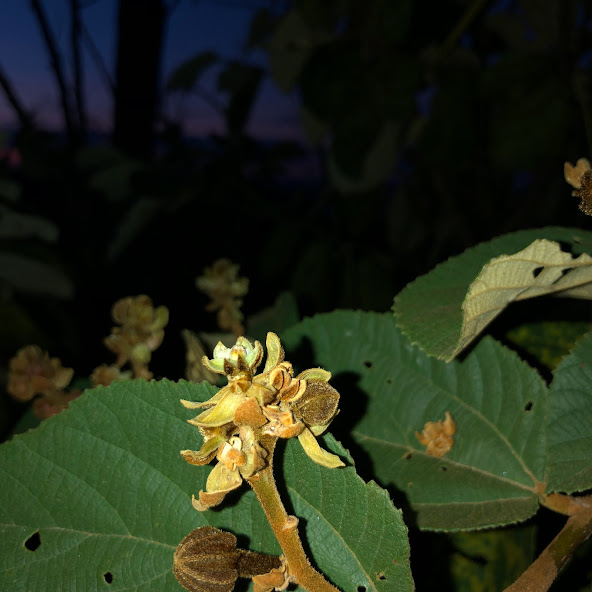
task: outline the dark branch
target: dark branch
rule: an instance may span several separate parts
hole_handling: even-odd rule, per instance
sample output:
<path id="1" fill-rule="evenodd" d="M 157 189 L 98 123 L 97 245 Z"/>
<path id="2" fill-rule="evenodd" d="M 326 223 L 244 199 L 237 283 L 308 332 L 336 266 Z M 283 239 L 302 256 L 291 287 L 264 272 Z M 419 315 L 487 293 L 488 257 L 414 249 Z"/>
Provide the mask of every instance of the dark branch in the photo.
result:
<path id="1" fill-rule="evenodd" d="M 29 128 L 33 127 L 33 119 L 29 112 L 25 108 L 17 95 L 15 90 L 0 64 L 0 85 L 9 103 L 16 113 L 22 128 Z"/>
<path id="2" fill-rule="evenodd" d="M 81 36 L 81 25 L 79 0 L 70 0 L 71 16 L 71 46 L 74 74 L 73 72 L 74 88 L 74 95 L 76 104 L 76 108 L 80 133 L 84 136 L 87 130 L 87 121 L 85 105 L 83 82 L 83 72 L 81 60 L 80 40 Z"/>
<path id="3" fill-rule="evenodd" d="M 60 56 L 57 47 L 56 43 L 49 25 L 47 17 L 39 0 L 30 0 L 33 11 L 37 19 L 48 52 L 50 56 L 50 63 L 55 75 L 56 82 L 58 86 L 60 97 L 60 101 L 66 127 L 69 140 L 73 143 L 74 137 L 74 127 L 70 108 L 68 91 Z"/>

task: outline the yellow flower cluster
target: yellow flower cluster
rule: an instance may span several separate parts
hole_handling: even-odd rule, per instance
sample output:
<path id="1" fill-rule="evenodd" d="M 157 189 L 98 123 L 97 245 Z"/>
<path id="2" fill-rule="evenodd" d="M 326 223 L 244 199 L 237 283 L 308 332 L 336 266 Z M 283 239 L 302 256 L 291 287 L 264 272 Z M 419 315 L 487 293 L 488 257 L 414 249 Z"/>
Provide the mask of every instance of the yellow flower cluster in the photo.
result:
<path id="1" fill-rule="evenodd" d="M 343 467 L 343 462 L 336 456 L 321 448 L 316 439 L 328 426 L 338 412 L 339 393 L 327 383 L 331 376 L 329 371 L 318 368 L 309 369 L 295 376 L 291 364 L 284 360 L 284 351 L 276 334 L 267 333 L 267 358 L 263 373 L 254 375 L 263 358 L 263 348 L 257 340 L 254 345 L 244 337 L 239 337 L 231 349 L 220 343 L 215 347 L 213 360 L 204 356 L 203 363 L 212 372 L 226 375 L 229 384 L 204 403 L 181 401 L 184 406 L 191 409 L 206 409 L 188 422 L 198 427 L 204 441 L 200 451 L 184 450 L 180 453 L 190 464 L 203 465 L 217 457 L 218 462 L 207 479 L 206 490 L 199 493 L 199 499 L 193 499 L 193 506 L 201 511 L 220 503 L 226 494 L 241 485 L 243 478 L 250 478 L 267 465 L 268 451 L 265 444 L 272 439 L 297 437 L 307 455 L 315 462 L 329 468 Z"/>
<path id="2" fill-rule="evenodd" d="M 39 418 L 44 419 L 58 413 L 67 407 L 70 401 L 78 395 L 79 391 L 66 392 L 65 389 L 73 378 L 73 368 L 64 368 L 59 358 L 50 358 L 48 353 L 35 345 L 29 345 L 19 349 L 15 357 L 10 360 L 7 390 L 15 399 L 25 402 L 37 397 L 33 402 L 33 410 Z"/>
<path id="3" fill-rule="evenodd" d="M 162 342 L 164 337 L 164 327 L 168 324 L 169 315 L 168 308 L 161 306 L 155 309 L 151 299 L 146 295 L 123 298 L 115 303 L 112 309 L 112 319 L 121 326 L 112 328 L 111 333 L 104 341 L 106 347 L 117 355 L 115 366 L 100 366 L 92 373 L 93 384 L 108 384 L 114 380 L 121 380 L 127 378 L 127 374 L 120 372 L 121 367 L 127 363 L 131 365 L 134 377 L 140 377 L 149 379 L 153 376 L 148 367 L 152 352 L 156 350 Z"/>

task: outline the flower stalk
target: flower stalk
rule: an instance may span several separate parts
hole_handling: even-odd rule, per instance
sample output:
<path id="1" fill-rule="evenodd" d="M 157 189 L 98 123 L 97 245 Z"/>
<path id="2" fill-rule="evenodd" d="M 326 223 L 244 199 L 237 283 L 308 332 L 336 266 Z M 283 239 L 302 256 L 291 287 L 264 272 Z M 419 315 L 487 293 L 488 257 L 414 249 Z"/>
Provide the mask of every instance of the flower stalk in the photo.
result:
<path id="1" fill-rule="evenodd" d="M 273 475 L 272 461 L 270 460 L 268 466 L 253 477 L 247 480 L 253 489 L 262 506 L 268 520 L 281 547 L 289 568 L 291 582 L 292 581 L 311 592 L 338 592 L 338 589 L 328 582 L 323 575 L 314 569 L 310 563 L 303 548 L 298 532 L 298 518 L 288 515 L 278 492 Z M 277 438 L 269 437 L 268 441 L 271 448 L 270 459 L 272 458 Z"/>

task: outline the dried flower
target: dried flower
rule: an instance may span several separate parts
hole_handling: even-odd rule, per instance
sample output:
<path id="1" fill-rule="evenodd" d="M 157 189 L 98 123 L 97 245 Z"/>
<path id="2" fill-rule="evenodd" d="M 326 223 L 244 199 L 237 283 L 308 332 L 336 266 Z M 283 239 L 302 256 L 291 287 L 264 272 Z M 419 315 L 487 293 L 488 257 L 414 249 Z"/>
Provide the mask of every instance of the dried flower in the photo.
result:
<path id="1" fill-rule="evenodd" d="M 579 158 L 575 167 L 567 162 L 564 165 L 564 175 L 567 182 L 574 187 L 573 196 L 581 199 L 579 207 L 581 211 L 588 215 L 592 215 L 592 172 L 590 162 L 584 158 Z"/>
<path id="2" fill-rule="evenodd" d="M 202 510 L 220 503 L 227 492 L 240 486 L 243 479 L 251 477 L 266 466 L 267 451 L 259 442 L 264 437 L 298 438 L 308 456 L 317 463 L 330 468 L 343 466 L 343 462 L 337 456 L 322 449 L 316 439 L 327 427 L 337 413 L 339 393 L 327 383 L 331 374 L 321 368 L 308 369 L 295 377 L 290 363 L 284 360 L 284 351 L 277 335 L 268 332 L 266 344 L 268 354 L 263 373 L 254 375 L 263 358 L 263 348 L 257 340 L 254 344 L 241 336 L 231 349 L 220 343 L 215 347 L 213 359 L 204 358 L 204 365 L 214 372 L 225 374 L 229 384 L 204 403 L 181 401 L 187 408 L 204 410 L 189 422 L 199 428 L 205 442 L 199 451 L 184 450 L 180 453 L 191 464 L 206 464 L 215 457 L 219 460 L 207 480 L 205 492 L 201 491 L 193 506 Z"/>
<path id="3" fill-rule="evenodd" d="M 196 279 L 196 287 L 210 297 L 211 301 L 205 309 L 209 311 L 217 311 L 217 318 L 218 324 L 222 330 L 230 330 L 237 336 L 244 334 L 244 327 L 242 323 L 243 315 L 240 309 L 242 305 L 242 298 L 247 294 L 249 282 L 247 278 L 238 277 L 239 266 L 226 259 L 217 259 L 212 266 L 205 269 L 204 274 Z"/>
<path id="4" fill-rule="evenodd" d="M 52 416 L 67 408 L 70 401 L 79 395 L 80 391 L 68 393 L 64 390 L 72 380 L 74 369 L 63 367 L 59 358 L 50 358 L 48 353 L 35 345 L 30 345 L 19 349 L 15 357 L 10 360 L 7 390 L 15 399 L 22 401 L 28 401 L 38 396 L 33 403 L 33 409 L 36 415 L 42 419 Z"/>
<path id="5" fill-rule="evenodd" d="M 453 442 L 453 435 L 456 430 L 456 425 L 448 411 L 445 411 L 445 420 L 439 420 L 435 422 L 427 422 L 424 427 L 421 433 L 415 432 L 416 437 L 423 446 L 426 446 L 426 454 L 437 457 L 442 457 L 452 448 Z"/>

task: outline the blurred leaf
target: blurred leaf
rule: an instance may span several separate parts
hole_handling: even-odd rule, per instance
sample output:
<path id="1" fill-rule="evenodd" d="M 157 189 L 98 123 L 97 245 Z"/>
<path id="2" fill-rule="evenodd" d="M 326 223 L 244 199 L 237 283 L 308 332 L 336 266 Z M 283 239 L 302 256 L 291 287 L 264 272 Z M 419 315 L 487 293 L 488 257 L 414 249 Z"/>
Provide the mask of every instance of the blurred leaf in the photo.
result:
<path id="1" fill-rule="evenodd" d="M 84 172 L 91 172 L 112 167 L 113 166 L 129 162 L 130 158 L 123 152 L 117 148 L 102 146 L 85 146 L 80 149 L 76 155 L 76 165 Z"/>
<path id="2" fill-rule="evenodd" d="M 379 482 L 404 492 L 416 516 L 419 528 L 437 530 L 458 530 L 503 525 L 525 520 L 534 514 L 538 508 L 537 483 L 543 480 L 546 456 L 545 428 L 548 390 L 537 372 L 519 359 L 517 355 L 490 338 L 483 339 L 463 362 L 445 363 L 425 355 L 402 336 L 390 314 L 338 311 L 304 320 L 281 336 L 287 350 L 308 344 L 314 352 L 314 363 L 331 370 L 334 384 L 340 389 L 342 415 L 352 413 L 356 420 L 351 432 L 355 441 L 368 455 Z M 444 419 L 448 411 L 456 425 L 452 448 L 442 457 L 428 455 L 416 436 L 428 422 Z M 339 416 L 331 426 L 339 431 Z"/>
<path id="3" fill-rule="evenodd" d="M 305 108 L 301 106 L 300 113 L 300 123 L 309 142 L 314 146 L 318 145 L 327 134 L 329 129 L 327 125 L 316 117 Z"/>
<path id="4" fill-rule="evenodd" d="M 58 235 L 58 230 L 57 226 L 48 220 L 42 217 L 18 213 L 6 207 L 0 205 L 0 239 L 13 239 L 36 238 L 48 242 L 56 242 Z"/>
<path id="5" fill-rule="evenodd" d="M 476 335 L 477 331 L 464 329 L 465 316 L 474 317 L 471 311 L 463 315 L 463 304 L 473 283 L 484 267 L 494 258 L 506 254 L 517 253 L 538 239 L 545 239 L 563 242 L 571 247 L 574 255 L 592 251 L 592 233 L 568 228 L 549 227 L 542 229 L 523 231 L 505 235 L 467 250 L 462 254 L 452 258 L 407 285 L 395 298 L 394 309 L 398 324 L 411 341 L 428 353 L 442 359 L 451 359 L 461 348 L 462 341 Z M 529 274 L 534 286 L 548 277 L 549 270 L 540 278 L 534 278 L 531 270 Z M 497 305 L 496 315 L 511 301 Z M 535 296 L 540 292 L 533 287 L 530 293 Z M 568 282 L 572 272 L 565 277 Z M 559 278 L 558 285 L 564 281 Z M 512 294 L 506 290 L 507 295 Z"/>
<path id="6" fill-rule="evenodd" d="M 344 193 L 354 193 L 368 191 L 375 188 L 389 178 L 393 171 L 398 148 L 398 127 L 391 122 L 386 122 L 380 131 L 372 145 L 364 156 L 362 167 L 358 174 L 350 169 L 344 170 L 337 164 L 334 149 L 329 156 L 328 169 L 331 181 L 338 190 Z M 339 147 L 346 146 L 344 137 L 334 143 Z"/>
<path id="7" fill-rule="evenodd" d="M 569 493 L 592 488 L 592 335 L 588 335 L 577 344 L 570 355 L 566 356 L 554 372 L 554 378 L 550 388 L 550 399 L 548 429 L 548 464 L 546 478 L 548 490 Z"/>
<path id="8" fill-rule="evenodd" d="M 525 323 L 508 332 L 507 337 L 511 342 L 531 355 L 550 370 L 554 370 L 565 356 L 572 350 L 577 340 L 592 329 L 592 323 L 585 322 L 552 321 L 548 322 Z"/>
<path id="9" fill-rule="evenodd" d="M 413 8 L 411 0 L 398 0 L 394 2 L 391 0 L 374 0 L 358 6 L 363 7 L 359 15 L 361 19 L 362 32 L 365 37 L 373 41 L 378 39 L 382 40 L 388 44 L 396 44 L 401 42 L 404 38 L 409 28 Z M 353 8 L 355 12 L 356 5 L 354 2 Z M 358 16 L 354 11 L 354 18 Z"/>
<path id="10" fill-rule="evenodd" d="M 275 31 L 277 24 L 277 19 L 268 8 L 260 8 L 255 14 L 250 24 L 247 43 L 247 47 L 251 48 L 263 46 L 268 39 Z"/>
<path id="11" fill-rule="evenodd" d="M 173 91 L 190 92 L 198 81 L 202 74 L 210 67 L 218 61 L 218 55 L 212 51 L 205 51 L 185 61 L 175 69 L 168 79 L 166 85 L 166 91 Z"/>
<path id="12" fill-rule="evenodd" d="M 17 254 L 5 252 L 0 252 L 0 280 L 5 281 L 16 290 L 31 293 L 48 295 L 56 298 L 69 299 L 73 296 L 73 285 L 71 281 L 63 272 L 52 265 Z"/>
<path id="13" fill-rule="evenodd" d="M 515 526 L 508 528 L 469 533 L 454 533 L 449 535 L 456 548 L 456 553 L 452 556 L 450 569 L 455 592 L 500 592 L 514 582 L 531 564 L 535 556 L 536 545 L 534 524 Z"/>
<path id="14" fill-rule="evenodd" d="M 227 92 L 230 96 L 226 111 L 227 126 L 231 133 L 241 133 L 246 125 L 249 117 L 254 100 L 258 91 L 263 72 L 261 68 L 233 61 L 220 73 L 218 80 L 218 89 L 222 92 Z"/>
<path id="15" fill-rule="evenodd" d="M 297 303 L 294 295 L 290 292 L 282 292 L 276 299 L 273 305 L 251 316 L 247 320 L 247 333 L 251 337 L 265 343 L 267 332 L 271 331 L 280 334 L 300 320 Z"/>
<path id="16" fill-rule="evenodd" d="M 193 467 L 181 460 L 179 450 L 199 447 L 200 432 L 186 422 L 192 413 L 179 404 L 179 398 L 204 401 L 217 391 L 211 385 L 134 380 L 87 391 L 64 412 L 43 422 L 38 429 L 19 436 L 0 447 L 0 471 L 5 485 L 0 492 L 0 587 L 16 592 L 45 591 L 49 581 L 56 590 L 95 589 L 107 582 L 118 589 L 172 591 L 180 590 L 172 572 L 172 552 L 186 533 L 207 523 L 243 536 L 251 549 L 278 555 L 279 548 L 253 492 L 244 487 L 240 494 L 230 495 L 223 509 L 199 513 L 192 508 L 190 496 L 204 486 L 211 467 Z M 353 467 L 332 471 L 312 463 L 293 439 L 278 458 L 277 469 L 282 469 L 292 509 L 302 518 L 300 529 L 306 537 L 314 563 L 342 589 L 355 590 L 362 586 L 371 591 L 412 590 L 407 533 L 400 514 L 393 506 L 386 492 L 372 483 L 367 485 L 357 476 Z M 324 444 L 346 458 L 346 451 L 329 436 Z M 36 533 L 38 546 L 33 550 L 25 544 Z M 385 580 L 376 580 L 376 573 L 383 573 Z"/>
<path id="17" fill-rule="evenodd" d="M 309 27 L 298 11 L 293 10 L 285 15 L 280 21 L 268 46 L 271 74 L 276 83 L 283 91 L 287 92 L 292 89 L 314 48 L 325 39 L 326 35 Z"/>
<path id="18" fill-rule="evenodd" d="M 549 160 L 560 157 L 568 131 L 571 107 L 567 90 L 555 77 L 540 81 L 518 96 L 513 93 L 503 103 L 498 101 L 489 122 L 491 157 L 495 166 L 512 170 L 532 167 L 542 160 Z"/>
<path id="19" fill-rule="evenodd" d="M 118 258 L 121 254 L 138 236 L 149 224 L 162 209 L 164 204 L 161 199 L 142 197 L 133 202 L 127 211 L 119 221 L 116 227 L 107 252 L 107 257 L 111 260 Z"/>
<path id="20" fill-rule="evenodd" d="M 22 186 L 15 182 L 0 178 L 0 197 L 11 202 L 17 202 L 20 198 L 22 191 Z"/>
<path id="21" fill-rule="evenodd" d="M 300 88 L 303 106 L 313 115 L 321 120 L 333 124 L 359 114 L 362 118 L 365 113 L 358 113 L 362 95 L 361 81 L 366 67 L 362 62 L 358 45 L 349 40 L 342 40 L 338 39 L 318 47 L 311 56 L 302 72 L 300 79 Z"/>
<path id="22" fill-rule="evenodd" d="M 129 197 L 133 194 L 132 187 L 132 182 L 133 176 L 144 168 L 142 164 L 137 161 L 129 159 L 127 161 L 119 163 L 94 173 L 91 177 L 89 183 L 90 188 L 98 192 L 111 201 L 119 201 Z"/>

